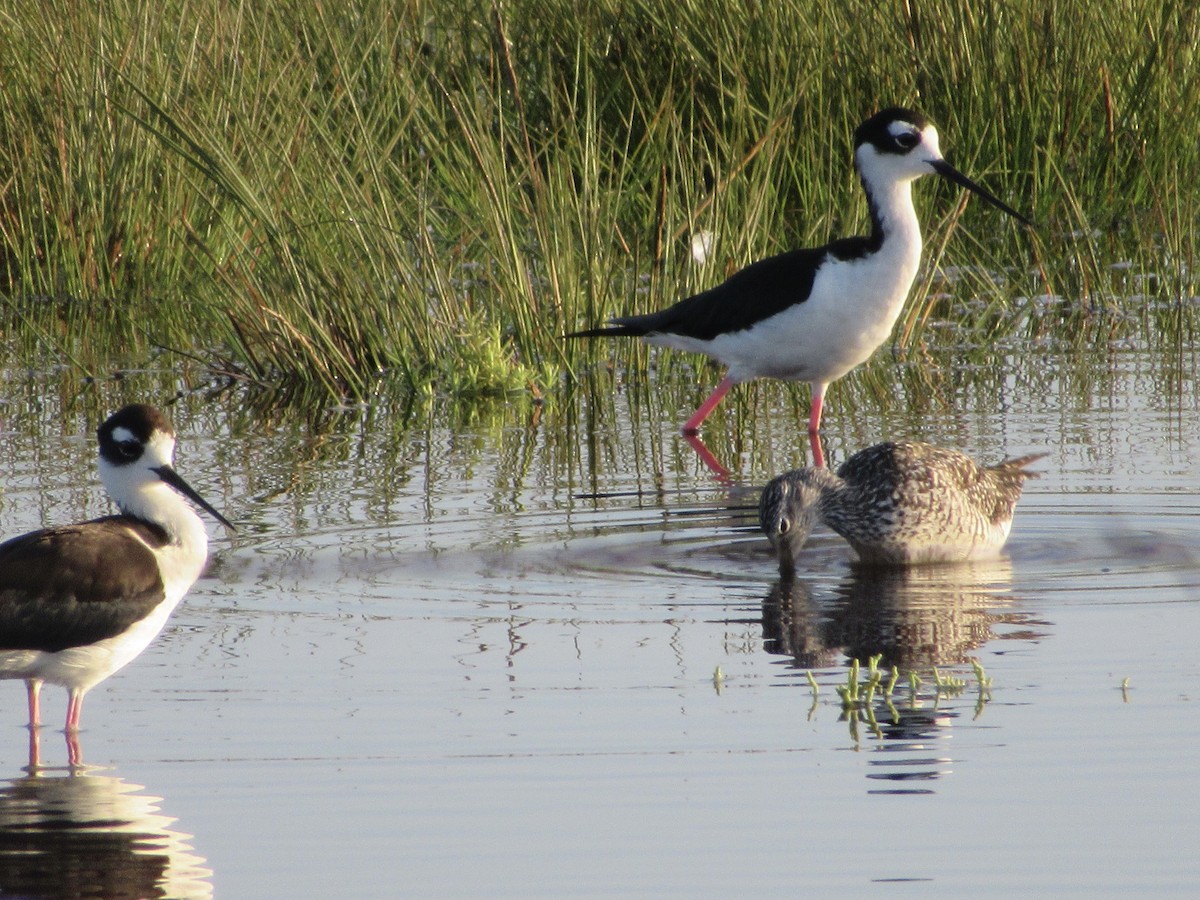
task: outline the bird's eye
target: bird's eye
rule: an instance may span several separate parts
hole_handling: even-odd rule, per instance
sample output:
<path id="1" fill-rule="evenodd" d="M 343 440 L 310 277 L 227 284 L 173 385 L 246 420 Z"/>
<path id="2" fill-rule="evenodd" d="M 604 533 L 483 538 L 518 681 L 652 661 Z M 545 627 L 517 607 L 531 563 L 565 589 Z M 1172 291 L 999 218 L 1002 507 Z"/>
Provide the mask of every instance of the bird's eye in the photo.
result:
<path id="1" fill-rule="evenodd" d="M 911 149 L 917 145 L 920 141 L 920 135 L 914 132 L 905 132 L 895 136 L 895 141 L 902 149 L 907 150 Z"/>
<path id="2" fill-rule="evenodd" d="M 790 530 L 791 526 L 790 520 L 785 517 L 780 519 L 777 527 L 779 535 L 785 535 Z"/>
<path id="3" fill-rule="evenodd" d="M 125 459 L 135 459 L 140 455 L 141 449 L 141 444 L 136 441 L 122 441 L 117 444 L 118 451 Z"/>

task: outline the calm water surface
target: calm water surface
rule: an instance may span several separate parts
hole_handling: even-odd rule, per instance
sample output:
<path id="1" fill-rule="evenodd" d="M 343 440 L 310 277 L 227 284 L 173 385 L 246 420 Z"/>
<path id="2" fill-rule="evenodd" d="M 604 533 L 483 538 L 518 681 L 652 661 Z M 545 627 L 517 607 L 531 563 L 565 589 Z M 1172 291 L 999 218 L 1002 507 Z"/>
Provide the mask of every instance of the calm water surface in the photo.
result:
<path id="1" fill-rule="evenodd" d="M 807 395 L 774 385 L 740 389 L 704 433 L 711 450 L 734 474 L 730 485 L 713 479 L 673 430 L 689 410 L 634 389 L 483 410 L 475 421 L 446 421 L 437 409 L 400 410 L 384 404 L 304 416 L 254 414 L 238 399 L 189 396 L 174 406 L 181 472 L 242 528 L 233 540 L 213 526 L 214 562 L 159 638 L 137 661 L 90 693 L 84 715 L 85 776 L 54 769 L 27 779 L 23 686 L 0 682 L 0 885 L 104 883 L 110 896 L 170 896 L 707 895 L 908 895 L 1035 892 L 1192 894 L 1200 882 L 1198 789 L 1200 581 L 1200 419 L 1194 358 L 1167 364 L 1137 349 L 1112 349 L 1080 369 L 1047 352 L 1032 365 L 1000 360 L 985 378 L 955 371 L 955 359 L 935 360 L 932 391 L 915 365 L 904 366 L 891 393 L 832 389 L 825 451 L 833 464 L 875 440 L 909 436 L 958 447 L 984 460 L 1044 450 L 1043 477 L 1026 488 L 1005 561 L 884 575 L 854 571 L 838 538 L 820 531 L 802 557 L 798 582 L 782 587 L 749 508 L 767 477 L 808 460 L 802 425 Z M 93 411 L 10 372 L 0 404 L 0 535 L 108 511 L 94 472 Z M 847 719 L 834 688 L 846 681 L 848 658 L 876 654 L 923 679 Z M 52 726 L 42 734 L 44 760 L 64 763 L 63 735 Z M 130 378 L 106 400 L 164 398 Z M 966 682 L 961 692 L 936 692 L 932 667 Z M 64 693 L 46 690 L 47 719 L 61 722 Z M 982 692 L 969 661 L 981 662 L 992 687 Z M 696 375 L 698 400 L 713 373 Z"/>

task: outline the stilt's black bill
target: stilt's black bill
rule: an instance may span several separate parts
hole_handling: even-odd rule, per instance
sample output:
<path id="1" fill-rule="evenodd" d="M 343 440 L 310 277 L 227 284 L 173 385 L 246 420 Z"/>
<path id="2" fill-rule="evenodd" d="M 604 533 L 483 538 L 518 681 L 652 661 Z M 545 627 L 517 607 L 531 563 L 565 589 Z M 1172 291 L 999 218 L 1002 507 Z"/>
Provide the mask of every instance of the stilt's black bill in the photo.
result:
<path id="1" fill-rule="evenodd" d="M 171 466 L 162 466 L 153 470 L 163 481 L 211 515 L 221 524 L 231 531 L 236 533 L 237 529 L 196 492 Z"/>
<path id="2" fill-rule="evenodd" d="M 977 183 L 960 172 L 944 160 L 934 160 L 930 164 L 936 172 L 947 179 L 975 193 L 991 204 L 1000 209 L 1027 225 L 1034 226 L 1033 222 L 1006 204 Z"/>

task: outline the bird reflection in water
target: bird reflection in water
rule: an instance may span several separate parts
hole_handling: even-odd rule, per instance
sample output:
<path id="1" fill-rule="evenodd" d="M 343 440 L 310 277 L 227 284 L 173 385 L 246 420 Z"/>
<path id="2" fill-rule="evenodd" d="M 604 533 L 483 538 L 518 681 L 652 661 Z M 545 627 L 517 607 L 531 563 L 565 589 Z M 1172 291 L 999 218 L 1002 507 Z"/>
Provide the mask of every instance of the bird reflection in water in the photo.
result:
<path id="1" fill-rule="evenodd" d="M 887 755 L 870 759 L 868 778 L 889 782 L 879 793 L 922 793 L 930 791 L 929 782 L 949 773 L 952 762 L 942 744 L 963 712 L 962 704 L 949 703 L 932 685 L 934 667 L 949 668 L 970 663 L 973 654 L 989 642 L 1015 638 L 1028 639 L 1038 622 L 1023 613 L 1001 609 L 1012 602 L 1008 592 L 1012 567 L 1007 559 L 969 564 L 896 568 L 853 566 L 825 597 L 819 598 L 815 581 L 787 576 L 776 582 L 762 601 L 762 628 L 765 651 L 788 658 L 788 666 L 807 670 L 832 668 L 849 659 L 865 662 L 875 656 L 884 672 L 895 666 L 902 677 L 891 700 L 877 692 L 872 709 L 864 710 L 876 742 L 873 749 Z M 842 718 L 849 721 L 854 744 L 859 745 L 858 711 L 846 711 Z M 916 673 L 927 686 L 920 693 L 909 687 L 908 674 Z M 979 707 L 966 715 L 979 715 Z"/>
<path id="2" fill-rule="evenodd" d="M 826 622 L 814 600 L 812 590 L 806 582 L 789 578 L 777 581 L 762 602 L 762 627 L 765 651 L 771 654 L 790 657 L 796 667 L 806 669 L 828 668 L 838 664 L 842 648 L 828 645 L 829 635 Z"/>
<path id="3" fill-rule="evenodd" d="M 1006 595 L 1011 575 L 1011 562 L 1002 559 L 983 563 L 897 568 L 854 566 L 834 587 L 828 602 L 818 603 L 809 581 L 792 577 L 778 580 L 763 601 L 763 633 L 767 652 L 791 656 L 797 668 L 820 668 L 835 664 L 838 657 L 863 660 L 880 654 L 882 667 L 896 666 L 903 672 L 930 672 L 932 667 L 968 663 L 971 653 L 989 641 L 1006 637 L 993 629 L 995 625 L 1025 621 L 1021 614 L 996 612 L 996 607 L 1012 602 Z"/>
<path id="4" fill-rule="evenodd" d="M 37 774 L 0 783 L 0 897 L 25 897 L 184 898 L 211 898 L 211 871 L 189 846 L 191 836 L 171 829 L 175 820 L 158 812 L 161 798 L 147 795 L 142 787 L 111 776 L 78 772 L 66 775 Z"/>

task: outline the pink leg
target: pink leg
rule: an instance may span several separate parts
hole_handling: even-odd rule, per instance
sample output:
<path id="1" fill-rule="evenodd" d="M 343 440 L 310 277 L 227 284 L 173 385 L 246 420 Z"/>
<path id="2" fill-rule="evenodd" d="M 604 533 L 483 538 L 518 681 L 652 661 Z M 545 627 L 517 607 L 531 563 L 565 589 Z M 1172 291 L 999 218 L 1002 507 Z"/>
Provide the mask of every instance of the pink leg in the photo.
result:
<path id="1" fill-rule="evenodd" d="M 81 745 L 77 731 L 69 731 L 66 735 L 66 741 L 68 757 L 68 763 L 71 769 L 78 769 L 83 765 Z"/>
<path id="2" fill-rule="evenodd" d="M 72 689 L 69 694 L 69 699 L 67 711 L 66 730 L 69 733 L 78 731 L 79 727 L 83 697 L 84 692 Z"/>
<path id="3" fill-rule="evenodd" d="M 699 437 L 693 433 L 684 433 L 683 438 L 699 456 L 701 460 L 713 473 L 719 482 L 726 484 L 730 482 L 730 473 L 716 458 Z"/>
<path id="4" fill-rule="evenodd" d="M 736 382 L 730 376 L 726 375 L 716 388 L 682 427 L 681 431 L 684 435 L 697 433 L 701 424 L 715 408 Z"/>
<path id="5" fill-rule="evenodd" d="M 813 383 L 812 388 L 812 399 L 808 431 L 813 451 L 813 462 L 815 467 L 824 468 L 826 464 L 820 435 L 819 431 L 826 385 L 822 383 Z"/>
<path id="6" fill-rule="evenodd" d="M 26 680 L 28 700 L 29 722 L 29 727 L 36 730 L 41 725 L 40 716 L 40 691 L 42 684 L 41 679 L 31 678 Z"/>
<path id="7" fill-rule="evenodd" d="M 824 468 L 826 465 L 821 438 L 819 433 L 813 433 L 810 438 L 813 454 L 813 467 Z"/>
<path id="8" fill-rule="evenodd" d="M 37 728 L 31 728 L 29 737 L 28 760 L 28 766 L 26 770 L 31 774 L 36 774 L 40 768 L 40 730 Z"/>
<path id="9" fill-rule="evenodd" d="M 815 436 L 818 432 L 820 428 L 824 397 L 826 385 L 822 383 L 813 383 L 811 386 L 811 404 L 809 424 L 808 429 L 810 437 Z"/>

